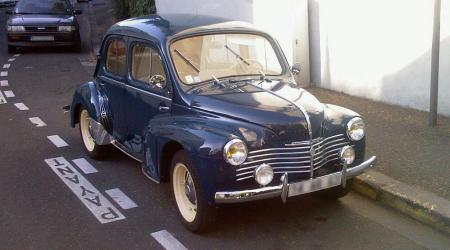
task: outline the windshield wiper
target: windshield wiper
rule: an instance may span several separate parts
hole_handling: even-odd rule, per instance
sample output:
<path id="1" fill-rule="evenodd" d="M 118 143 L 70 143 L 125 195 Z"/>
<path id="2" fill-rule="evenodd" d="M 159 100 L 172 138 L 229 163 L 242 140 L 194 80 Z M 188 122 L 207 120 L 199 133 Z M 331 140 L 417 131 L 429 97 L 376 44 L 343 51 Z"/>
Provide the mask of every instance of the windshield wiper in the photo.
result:
<path id="1" fill-rule="evenodd" d="M 227 45 L 223 46 L 233 54 L 237 57 L 236 58 L 240 59 L 243 62 L 248 66 L 250 66 L 250 63 L 249 63 L 242 57 L 236 52 Z"/>
<path id="2" fill-rule="evenodd" d="M 175 51 L 177 55 L 178 55 L 189 65 L 198 73 L 201 71 L 190 61 L 192 60 L 190 60 L 179 51 L 177 49 L 173 50 Z"/>

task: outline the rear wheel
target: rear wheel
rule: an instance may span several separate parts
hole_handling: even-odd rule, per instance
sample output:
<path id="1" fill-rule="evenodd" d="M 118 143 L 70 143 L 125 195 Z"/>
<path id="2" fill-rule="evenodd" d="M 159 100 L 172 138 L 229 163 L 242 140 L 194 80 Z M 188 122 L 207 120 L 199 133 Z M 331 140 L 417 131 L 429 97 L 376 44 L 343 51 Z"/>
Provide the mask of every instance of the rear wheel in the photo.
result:
<path id="1" fill-rule="evenodd" d="M 319 197 L 323 199 L 331 200 L 335 200 L 341 198 L 345 196 L 351 191 L 353 183 L 353 180 L 351 179 L 349 180 L 347 180 L 346 186 L 344 189 L 341 185 L 335 187 L 319 191 L 314 194 L 314 195 Z"/>
<path id="2" fill-rule="evenodd" d="M 16 51 L 16 47 L 12 45 L 8 45 L 8 53 L 11 54 L 15 53 Z"/>
<path id="3" fill-rule="evenodd" d="M 80 134 L 82 139 L 84 151 L 88 154 L 90 158 L 97 159 L 101 159 L 105 157 L 107 155 L 109 147 L 106 145 L 98 145 L 93 138 L 90 131 L 89 126 L 90 119 L 91 119 L 88 112 L 85 108 L 82 108 L 79 114 L 79 122 Z"/>
<path id="4" fill-rule="evenodd" d="M 178 209 L 178 213 L 185 227 L 191 231 L 199 233 L 205 231 L 214 223 L 216 214 L 216 209 L 209 205 L 200 186 L 199 179 L 194 170 L 192 163 L 184 150 L 180 150 L 175 155 L 172 161 L 171 170 L 171 177 L 173 196 Z"/>

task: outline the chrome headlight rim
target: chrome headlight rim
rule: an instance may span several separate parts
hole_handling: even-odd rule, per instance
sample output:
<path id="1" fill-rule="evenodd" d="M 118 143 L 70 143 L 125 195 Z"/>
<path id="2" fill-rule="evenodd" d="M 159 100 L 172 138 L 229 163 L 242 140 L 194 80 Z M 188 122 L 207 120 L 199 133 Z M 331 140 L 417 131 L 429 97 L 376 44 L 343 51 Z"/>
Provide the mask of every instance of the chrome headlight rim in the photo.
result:
<path id="1" fill-rule="evenodd" d="M 223 156 L 226 162 L 234 166 L 238 166 L 245 162 L 247 158 L 248 154 L 248 150 L 246 145 L 244 141 L 240 139 L 236 138 L 231 140 L 225 144 L 223 152 Z M 228 157 L 228 153 L 232 146 L 236 144 L 241 144 L 242 148 L 240 148 L 244 150 L 245 157 L 239 161 L 233 161 L 233 159 Z"/>
<path id="2" fill-rule="evenodd" d="M 348 138 L 353 141 L 358 141 L 362 140 L 365 136 L 365 124 L 362 118 L 360 117 L 354 117 L 347 123 L 346 130 Z M 352 128 L 356 123 L 361 123 L 362 125 L 362 136 L 358 137 L 357 136 L 356 138 L 352 132 Z"/>
<path id="3" fill-rule="evenodd" d="M 267 163 L 263 163 L 255 168 L 254 173 L 254 178 L 257 183 L 262 186 L 265 186 L 269 184 L 273 181 L 274 176 L 274 172 L 272 167 L 268 164 Z M 266 177 L 270 177 L 267 179 L 261 178 L 261 174 L 264 172 L 266 173 L 264 174 L 270 174 L 265 176 Z"/>
<path id="4" fill-rule="evenodd" d="M 355 160 L 356 158 L 356 154 L 354 148 L 351 146 L 345 146 L 340 150 L 339 154 L 341 161 L 347 164 L 347 165 L 351 165 Z M 350 160 L 347 160 L 345 154 L 347 152 L 351 152 L 351 158 L 348 159 Z"/>

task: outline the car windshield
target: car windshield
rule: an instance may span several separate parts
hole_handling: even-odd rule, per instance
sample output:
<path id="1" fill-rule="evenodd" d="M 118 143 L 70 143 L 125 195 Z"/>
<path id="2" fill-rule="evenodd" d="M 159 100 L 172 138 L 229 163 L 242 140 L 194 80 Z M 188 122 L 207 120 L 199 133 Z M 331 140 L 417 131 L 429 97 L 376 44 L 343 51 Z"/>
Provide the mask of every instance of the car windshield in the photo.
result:
<path id="1" fill-rule="evenodd" d="M 20 0 L 17 4 L 15 9 L 15 13 L 20 14 L 68 14 L 70 11 L 70 9 L 66 1 L 67 0 Z"/>
<path id="2" fill-rule="evenodd" d="M 263 36 L 252 34 L 241 34 L 231 33 L 229 34 L 220 34 L 204 35 L 186 38 L 178 40 L 171 44 L 170 48 L 170 52 L 179 78 L 184 84 L 191 85 L 214 79 L 232 76 L 265 75 L 279 75 L 283 73 L 283 68 L 271 43 Z"/>

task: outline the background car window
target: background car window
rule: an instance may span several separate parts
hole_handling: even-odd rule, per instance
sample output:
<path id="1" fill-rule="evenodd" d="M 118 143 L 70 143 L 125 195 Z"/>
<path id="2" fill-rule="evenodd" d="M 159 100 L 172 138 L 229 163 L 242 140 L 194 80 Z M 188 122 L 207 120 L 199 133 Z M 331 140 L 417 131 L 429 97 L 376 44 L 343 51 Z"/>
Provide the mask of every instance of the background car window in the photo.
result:
<path id="1" fill-rule="evenodd" d="M 108 45 L 107 55 L 106 60 L 106 67 L 109 72 L 113 74 L 121 76 L 125 75 L 126 71 L 126 45 L 124 40 L 120 39 L 111 39 Z"/>
<path id="2" fill-rule="evenodd" d="M 132 75 L 133 79 L 134 79 L 152 86 L 153 87 L 164 88 L 165 86 L 166 77 L 161 58 L 159 53 L 147 46 L 139 44 L 133 45 L 132 58 Z"/>
<path id="3" fill-rule="evenodd" d="M 24 14 L 66 14 L 70 12 L 69 6 L 65 0 L 20 0 L 16 6 L 15 12 L 19 14 L 21 13 Z"/>

